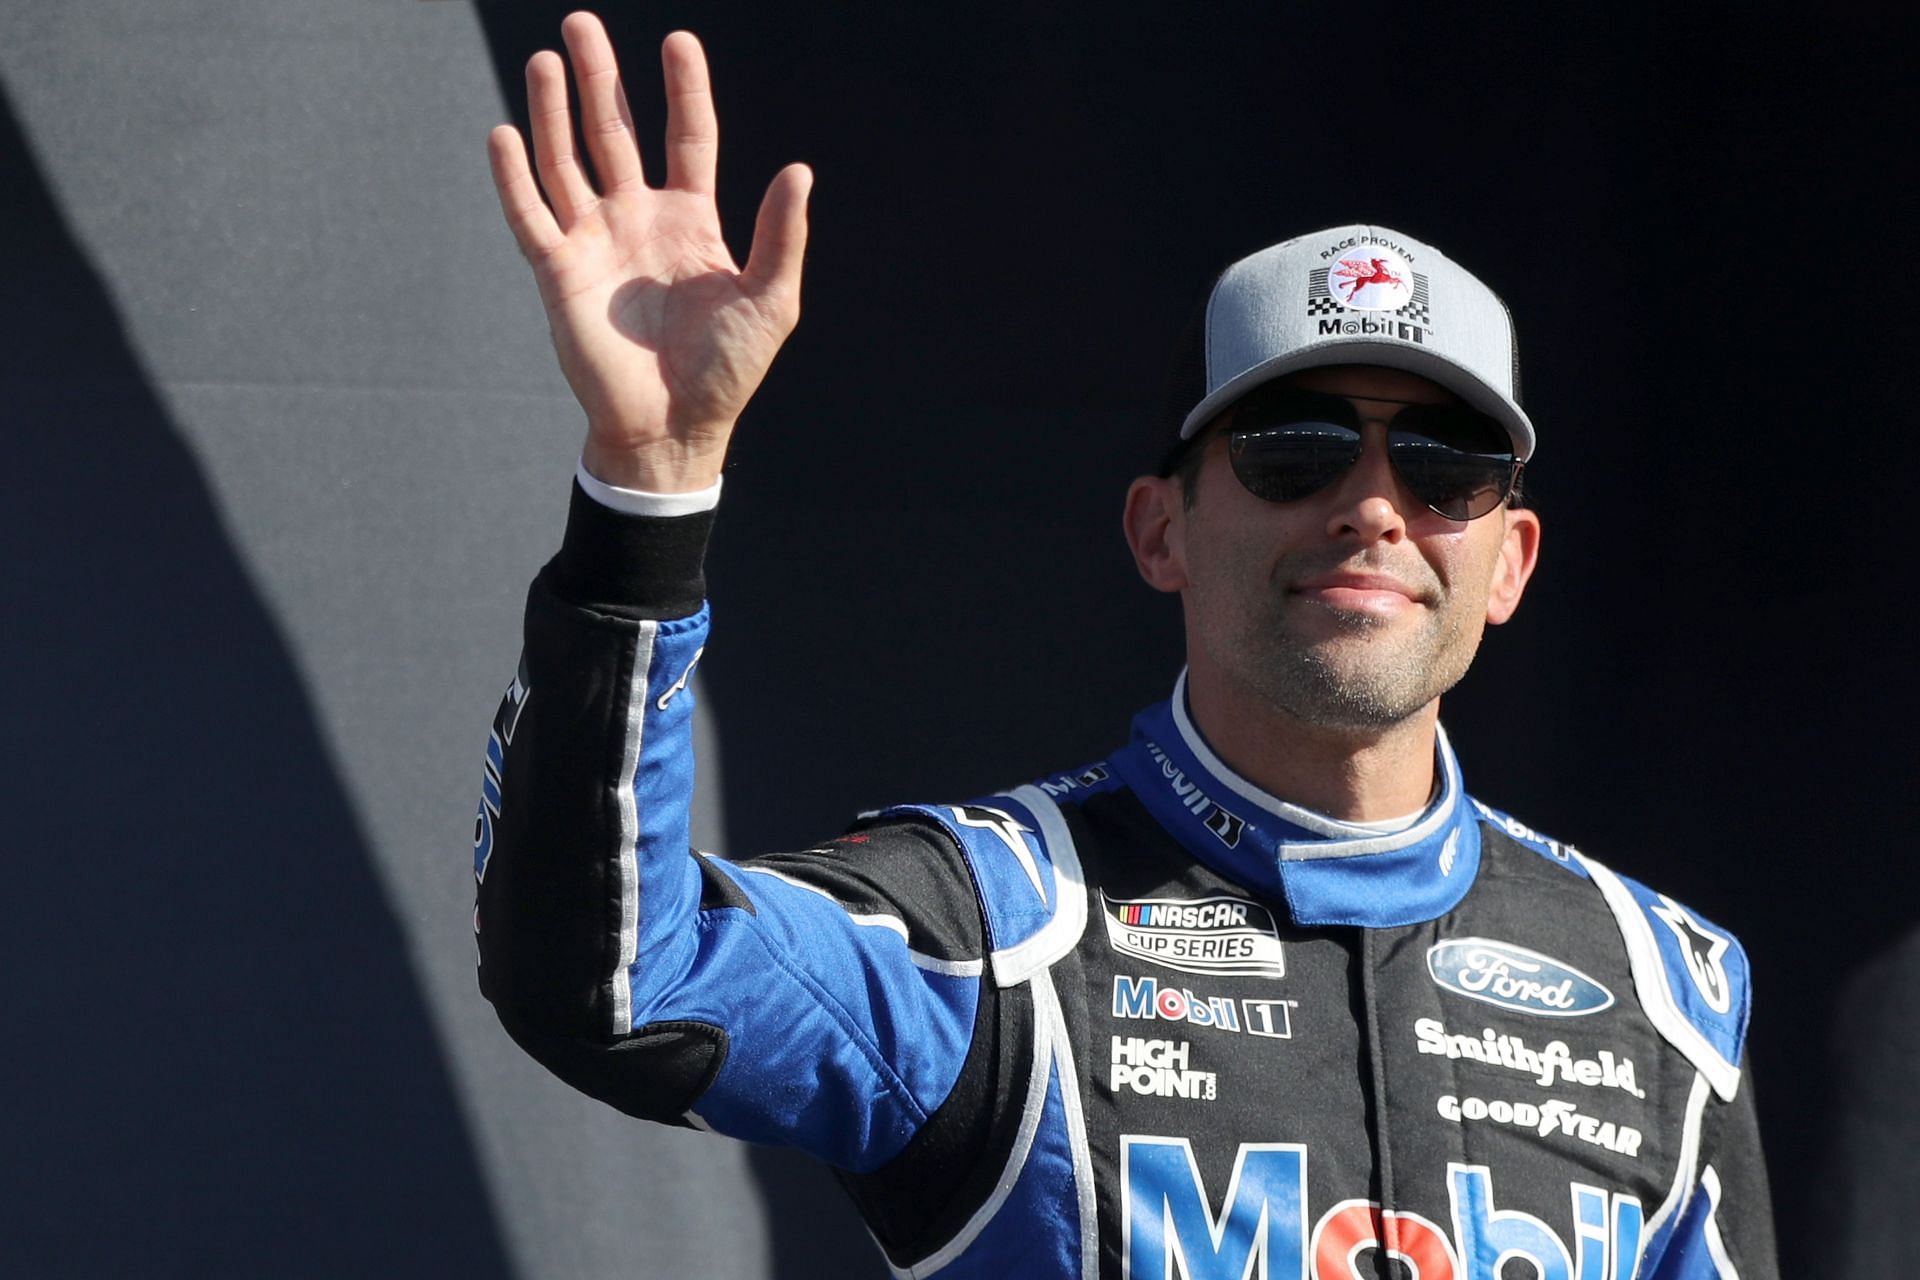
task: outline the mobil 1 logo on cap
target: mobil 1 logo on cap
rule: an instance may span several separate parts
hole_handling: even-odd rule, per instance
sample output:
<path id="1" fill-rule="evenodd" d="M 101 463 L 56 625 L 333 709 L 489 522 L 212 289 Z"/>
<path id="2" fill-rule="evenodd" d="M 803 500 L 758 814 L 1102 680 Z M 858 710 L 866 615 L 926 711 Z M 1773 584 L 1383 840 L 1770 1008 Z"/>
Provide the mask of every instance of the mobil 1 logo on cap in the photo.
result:
<path id="1" fill-rule="evenodd" d="M 1108 941 L 1115 951 L 1181 971 L 1204 974 L 1280 977 L 1284 974 L 1283 954 L 1272 911 L 1258 903 L 1238 898 L 1112 900 L 1103 896 Z"/>

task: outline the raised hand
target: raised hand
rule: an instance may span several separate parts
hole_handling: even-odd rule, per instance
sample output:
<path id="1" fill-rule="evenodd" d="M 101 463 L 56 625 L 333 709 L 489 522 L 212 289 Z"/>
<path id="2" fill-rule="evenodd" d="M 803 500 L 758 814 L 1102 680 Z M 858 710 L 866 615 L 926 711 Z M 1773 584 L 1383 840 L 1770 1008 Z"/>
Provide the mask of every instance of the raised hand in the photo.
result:
<path id="1" fill-rule="evenodd" d="M 536 277 L 563 372 L 589 420 L 583 456 L 590 473 L 609 483 L 664 493 L 704 488 L 718 476 L 734 423 L 797 320 L 811 171 L 792 164 L 775 176 L 762 201 L 746 266 L 737 268 L 722 238 L 714 197 L 718 133 L 704 53 L 691 33 L 673 32 L 661 45 L 667 100 L 666 184 L 649 188 L 612 47 L 598 18 L 582 11 L 565 18 L 561 29 L 578 83 L 587 148 L 601 181 L 597 192 L 577 159 L 566 89 L 566 64 L 551 50 L 534 55 L 526 70 L 534 160 L 532 171 L 518 130 L 502 124 L 487 139 L 491 171 L 506 219 Z"/>

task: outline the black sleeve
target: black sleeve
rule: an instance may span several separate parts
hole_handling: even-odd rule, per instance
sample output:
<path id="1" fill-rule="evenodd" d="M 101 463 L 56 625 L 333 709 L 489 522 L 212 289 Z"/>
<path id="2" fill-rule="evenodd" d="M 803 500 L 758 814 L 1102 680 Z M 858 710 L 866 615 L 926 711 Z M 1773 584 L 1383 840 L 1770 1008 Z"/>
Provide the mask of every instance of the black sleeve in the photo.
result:
<path id="1" fill-rule="evenodd" d="M 1750 1070 L 1743 1069 L 1740 1089 L 1732 1102 L 1709 1101 L 1701 1122 L 1701 1138 L 1692 1187 L 1671 1233 L 1647 1280 L 1778 1280 L 1779 1271 L 1768 1182 L 1758 1131 Z"/>
<path id="2" fill-rule="evenodd" d="M 1702 1148 L 1702 1180 L 1712 1171 L 1711 1181 L 1717 1189 L 1712 1216 L 1720 1244 L 1741 1280 L 1778 1280 L 1779 1272 L 1769 1183 L 1758 1127 L 1751 1062 L 1743 1068 L 1741 1089 L 1732 1102 L 1712 1106 L 1704 1126 Z"/>
<path id="3" fill-rule="evenodd" d="M 672 1122 L 688 1118 L 738 1136 L 796 1144 L 847 1170 L 873 1169 L 898 1155 L 951 1093 L 966 1058 L 982 1000 L 984 924 L 962 854 L 942 831 L 909 822 L 870 827 L 809 850 L 727 862 L 694 853 L 686 833 L 693 786 L 691 677 L 706 636 L 701 560 L 712 517 L 636 518 L 600 507 L 576 488 L 564 545 L 529 590 L 522 664 L 493 724 L 475 839 L 480 986 L 513 1038 L 563 1079 L 631 1114 Z"/>

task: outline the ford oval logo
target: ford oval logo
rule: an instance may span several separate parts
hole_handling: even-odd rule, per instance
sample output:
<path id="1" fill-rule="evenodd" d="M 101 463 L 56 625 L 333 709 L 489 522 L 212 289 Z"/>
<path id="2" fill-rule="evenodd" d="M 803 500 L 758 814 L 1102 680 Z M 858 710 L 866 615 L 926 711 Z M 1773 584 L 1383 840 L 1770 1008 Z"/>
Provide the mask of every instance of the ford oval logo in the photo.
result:
<path id="1" fill-rule="evenodd" d="M 1512 1010 L 1543 1016 L 1562 1017 L 1579 1016 L 1604 1010 L 1614 1004 L 1614 996 L 1608 988 L 1583 973 L 1548 956 L 1508 943 L 1480 938 L 1445 940 L 1428 949 L 1428 969 L 1437 984 L 1461 995 Z"/>

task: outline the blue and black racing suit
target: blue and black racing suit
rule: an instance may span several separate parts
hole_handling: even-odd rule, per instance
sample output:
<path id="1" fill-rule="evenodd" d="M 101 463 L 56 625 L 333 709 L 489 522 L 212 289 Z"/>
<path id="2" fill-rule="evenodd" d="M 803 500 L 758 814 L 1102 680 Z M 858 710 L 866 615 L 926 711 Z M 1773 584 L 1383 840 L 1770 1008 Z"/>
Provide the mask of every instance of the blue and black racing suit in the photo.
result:
<path id="1" fill-rule="evenodd" d="M 819 847 L 729 861 L 689 848 L 693 673 L 707 630 L 701 562 L 712 514 L 631 517 L 575 493 L 565 544 L 530 589 L 522 663 L 494 724 L 476 836 L 480 985 L 514 1039 L 566 1081 L 632 1115 L 810 1151 L 835 1169 L 898 1276 L 1343 1280 L 1396 1274 L 1426 1280 L 1606 1280 L 1776 1276 L 1768 1196 L 1742 1048 L 1749 1005 L 1748 963 L 1737 941 L 1696 912 L 1470 798 L 1443 736 L 1436 799 L 1410 828 L 1384 835 L 1335 822 L 1264 793 L 1218 760 L 1187 717 L 1182 692 L 1136 717 L 1129 740 L 1102 760 L 989 797 L 887 809 Z"/>

